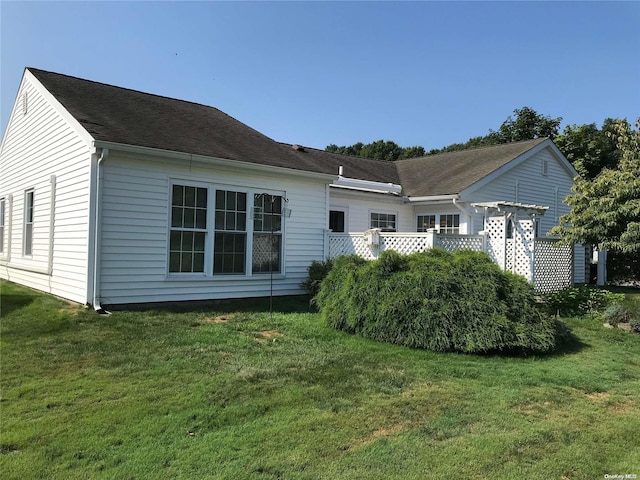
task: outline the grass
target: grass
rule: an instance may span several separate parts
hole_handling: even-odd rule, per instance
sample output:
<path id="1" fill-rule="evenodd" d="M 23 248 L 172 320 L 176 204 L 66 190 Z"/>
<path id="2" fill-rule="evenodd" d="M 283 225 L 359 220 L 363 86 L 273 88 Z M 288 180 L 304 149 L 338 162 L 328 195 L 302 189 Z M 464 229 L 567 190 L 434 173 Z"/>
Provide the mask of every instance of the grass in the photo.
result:
<path id="1" fill-rule="evenodd" d="M 614 474 L 640 474 L 640 336 L 602 327 L 601 317 L 565 320 L 582 343 L 575 351 L 549 356 L 512 357 L 441 354 L 378 343 L 329 329 L 302 299 L 278 299 L 271 319 L 267 302 L 237 303 L 187 310 L 119 311 L 107 317 L 7 282 L 1 282 L 0 477 L 6 479 L 144 478 L 297 479 L 424 479 L 436 478 L 494 479 L 592 479 Z M 630 303 L 640 300 L 638 293 L 628 295 Z"/>

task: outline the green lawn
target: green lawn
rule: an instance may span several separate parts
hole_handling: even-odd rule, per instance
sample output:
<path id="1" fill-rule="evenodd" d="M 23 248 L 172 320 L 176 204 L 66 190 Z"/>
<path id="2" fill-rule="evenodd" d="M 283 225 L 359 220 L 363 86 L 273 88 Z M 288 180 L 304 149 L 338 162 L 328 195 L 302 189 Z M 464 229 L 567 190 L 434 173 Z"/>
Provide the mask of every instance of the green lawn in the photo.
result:
<path id="1" fill-rule="evenodd" d="M 305 299 L 275 300 L 273 319 L 268 312 L 268 302 L 231 304 L 194 311 L 167 310 L 116 312 L 108 318 L 4 281 L 1 285 L 1 396 L 0 477 L 4 479 L 144 478 L 305 479 L 600 479 L 607 475 L 640 473 L 640 335 L 602 328 L 602 318 L 566 319 L 582 344 L 572 352 L 551 356 L 526 358 L 433 353 L 378 343 L 329 329 L 316 313 L 309 313 Z"/>

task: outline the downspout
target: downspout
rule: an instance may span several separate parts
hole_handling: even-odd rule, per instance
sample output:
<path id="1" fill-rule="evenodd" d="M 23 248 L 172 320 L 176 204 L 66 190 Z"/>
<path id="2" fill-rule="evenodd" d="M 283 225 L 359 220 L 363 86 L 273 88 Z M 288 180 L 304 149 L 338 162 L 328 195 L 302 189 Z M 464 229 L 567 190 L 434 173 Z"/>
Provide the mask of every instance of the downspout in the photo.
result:
<path id="1" fill-rule="evenodd" d="M 454 206 L 455 206 L 466 215 L 467 225 L 467 234 L 472 234 L 473 230 L 472 220 L 473 222 L 472 214 L 465 208 L 461 205 L 459 203 L 457 198 L 453 198 L 452 201 Z"/>
<path id="2" fill-rule="evenodd" d="M 109 154 L 109 149 L 103 148 L 100 156 L 97 162 L 96 196 L 94 218 L 95 219 L 94 244 L 93 288 L 93 306 L 96 312 L 101 315 L 110 315 L 111 313 L 107 311 L 100 305 L 99 294 L 99 279 L 100 273 L 99 269 L 100 259 L 101 218 L 101 199 L 102 173 L 101 164 L 105 161 Z"/>
<path id="3" fill-rule="evenodd" d="M 48 275 L 51 277 L 53 273 L 53 268 L 54 246 L 55 239 L 54 232 L 55 228 L 56 194 L 56 176 L 51 174 L 50 181 L 51 186 L 50 195 L 50 213 L 49 236 L 48 266 L 47 271 Z"/>

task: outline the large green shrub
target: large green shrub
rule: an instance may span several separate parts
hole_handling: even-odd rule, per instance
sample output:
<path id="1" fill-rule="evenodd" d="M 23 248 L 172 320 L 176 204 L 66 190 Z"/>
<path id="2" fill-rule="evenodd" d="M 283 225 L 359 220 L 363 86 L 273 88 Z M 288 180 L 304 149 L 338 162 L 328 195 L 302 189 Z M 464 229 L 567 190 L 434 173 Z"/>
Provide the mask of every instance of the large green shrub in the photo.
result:
<path id="1" fill-rule="evenodd" d="M 303 289 L 307 290 L 312 299 L 316 296 L 320 288 L 321 283 L 328 274 L 333 265 L 332 259 L 327 259 L 324 261 L 318 261 L 314 260 L 307 269 L 308 274 L 304 281 L 300 285 Z"/>
<path id="2" fill-rule="evenodd" d="M 325 321 L 335 328 L 376 340 L 437 351 L 482 352 L 501 350 L 514 350 L 540 352 L 552 350 L 556 344 L 557 322 L 537 309 L 531 285 L 522 277 L 501 271 L 486 254 L 462 250 L 451 254 L 439 249 L 432 249 L 427 251 L 404 256 L 392 251 L 384 251 L 378 260 L 367 261 L 355 256 L 340 257 L 335 260 L 333 268 L 322 283 L 316 300 Z"/>

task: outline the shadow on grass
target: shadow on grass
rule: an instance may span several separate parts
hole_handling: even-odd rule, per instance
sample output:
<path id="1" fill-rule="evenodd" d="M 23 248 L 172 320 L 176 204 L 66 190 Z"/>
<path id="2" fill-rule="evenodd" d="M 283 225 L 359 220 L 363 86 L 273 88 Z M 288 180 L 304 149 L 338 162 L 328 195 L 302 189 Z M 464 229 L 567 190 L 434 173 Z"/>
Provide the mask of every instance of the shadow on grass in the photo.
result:
<path id="1" fill-rule="evenodd" d="M 274 313 L 317 313 L 316 308 L 310 305 L 309 295 L 296 295 L 294 296 L 282 296 L 274 297 L 271 303 L 269 297 L 261 297 L 241 299 L 219 300 L 210 300 L 167 302 L 141 303 L 135 304 L 108 305 L 104 307 L 110 311 L 131 311 L 142 312 L 162 310 L 166 312 L 183 313 L 209 311 L 224 313 L 238 312 L 240 313 L 269 312 L 271 307 Z"/>
<path id="2" fill-rule="evenodd" d="M 12 311 L 18 310 L 27 306 L 35 300 L 36 296 L 32 295 L 22 294 L 4 294 L 0 296 L 0 318 L 9 315 Z"/>

